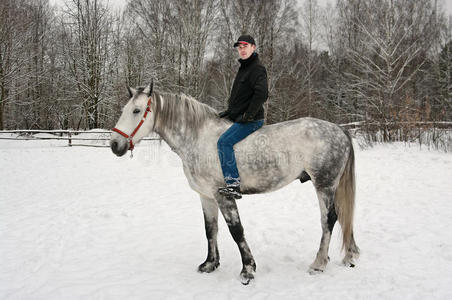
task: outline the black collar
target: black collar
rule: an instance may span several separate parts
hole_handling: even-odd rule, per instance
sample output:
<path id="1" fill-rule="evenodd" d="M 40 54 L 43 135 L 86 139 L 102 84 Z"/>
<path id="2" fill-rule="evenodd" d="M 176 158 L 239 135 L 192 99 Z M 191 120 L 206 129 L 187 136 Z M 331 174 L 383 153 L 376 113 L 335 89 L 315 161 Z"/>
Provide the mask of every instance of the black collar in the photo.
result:
<path id="1" fill-rule="evenodd" d="M 252 62 L 258 59 L 258 54 L 255 52 L 253 52 L 253 53 L 249 58 L 245 60 L 241 59 L 238 60 L 241 65 L 241 68 L 244 68 L 251 64 Z"/>

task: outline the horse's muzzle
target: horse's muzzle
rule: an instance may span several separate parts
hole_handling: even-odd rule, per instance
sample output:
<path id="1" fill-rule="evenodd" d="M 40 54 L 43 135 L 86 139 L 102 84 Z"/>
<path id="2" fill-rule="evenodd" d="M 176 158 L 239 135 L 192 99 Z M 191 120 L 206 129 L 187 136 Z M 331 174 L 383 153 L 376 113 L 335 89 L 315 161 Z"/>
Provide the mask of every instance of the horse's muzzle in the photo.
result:
<path id="1" fill-rule="evenodd" d="M 111 140 L 110 142 L 110 146 L 113 153 L 119 157 L 124 155 L 127 152 L 128 148 L 128 143 L 120 143 L 116 140 Z"/>

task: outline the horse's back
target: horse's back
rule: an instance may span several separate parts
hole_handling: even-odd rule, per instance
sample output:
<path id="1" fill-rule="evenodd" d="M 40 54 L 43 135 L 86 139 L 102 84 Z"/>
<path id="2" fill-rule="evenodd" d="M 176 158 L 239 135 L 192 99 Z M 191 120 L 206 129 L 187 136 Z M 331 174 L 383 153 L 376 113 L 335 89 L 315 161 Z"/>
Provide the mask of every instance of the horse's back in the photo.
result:
<path id="1" fill-rule="evenodd" d="M 294 151 L 308 155 L 310 153 L 329 150 L 339 147 L 348 143 L 348 139 L 342 128 L 336 124 L 326 121 L 314 118 L 306 117 L 264 126 L 243 141 L 247 148 L 255 148 L 258 152 L 267 150 L 280 151 Z M 240 145 L 237 149 L 241 149 Z"/>

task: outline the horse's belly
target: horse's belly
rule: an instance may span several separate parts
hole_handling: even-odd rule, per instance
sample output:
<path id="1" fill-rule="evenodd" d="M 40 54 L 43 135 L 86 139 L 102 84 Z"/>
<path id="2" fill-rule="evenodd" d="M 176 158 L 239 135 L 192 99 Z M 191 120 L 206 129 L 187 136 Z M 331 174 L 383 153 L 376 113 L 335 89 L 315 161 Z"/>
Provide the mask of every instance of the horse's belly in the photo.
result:
<path id="1" fill-rule="evenodd" d="M 272 153 L 264 153 L 259 151 L 245 156 L 238 154 L 238 160 L 237 158 L 239 173 L 241 178 L 242 188 L 245 193 L 260 193 L 273 191 L 283 187 L 299 177 L 303 170 L 303 163 L 296 158 L 297 157 L 288 151 L 280 151 Z"/>

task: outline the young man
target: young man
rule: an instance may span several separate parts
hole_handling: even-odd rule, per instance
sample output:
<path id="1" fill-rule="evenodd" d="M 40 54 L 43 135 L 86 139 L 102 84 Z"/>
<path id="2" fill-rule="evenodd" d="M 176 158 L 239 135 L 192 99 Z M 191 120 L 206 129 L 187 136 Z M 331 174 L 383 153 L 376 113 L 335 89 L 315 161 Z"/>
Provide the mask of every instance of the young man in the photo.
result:
<path id="1" fill-rule="evenodd" d="M 229 100 L 227 110 L 218 114 L 222 118 L 226 117 L 234 122 L 232 126 L 222 134 L 218 141 L 217 145 L 222 169 L 225 180 L 225 187 L 218 188 L 219 193 L 228 197 L 239 199 L 242 197 L 240 187 L 240 179 L 236 164 L 235 156 L 233 146 L 264 125 L 264 110 L 263 103 L 267 100 L 268 94 L 267 74 L 265 67 L 260 63 L 256 49 L 255 39 L 249 35 L 241 35 L 233 46 L 238 50 L 240 67 L 234 81 Z"/>

